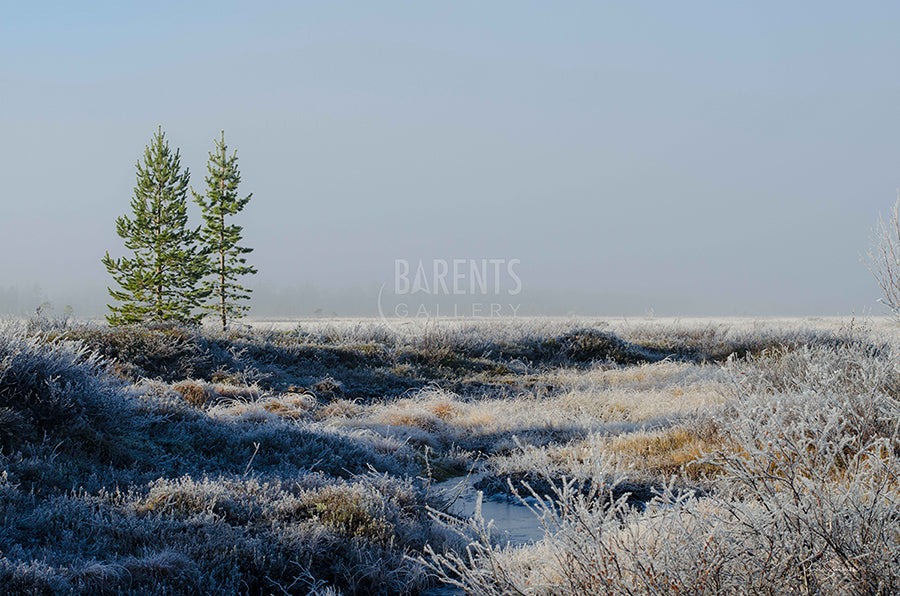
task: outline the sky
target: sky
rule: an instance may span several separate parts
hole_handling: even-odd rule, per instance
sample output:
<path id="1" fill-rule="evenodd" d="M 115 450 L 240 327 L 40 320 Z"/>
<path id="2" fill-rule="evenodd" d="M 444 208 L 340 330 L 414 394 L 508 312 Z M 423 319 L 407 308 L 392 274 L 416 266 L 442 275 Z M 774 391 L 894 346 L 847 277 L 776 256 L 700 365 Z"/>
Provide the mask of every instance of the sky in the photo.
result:
<path id="1" fill-rule="evenodd" d="M 243 191 L 254 196 L 238 220 L 258 274 L 251 281 L 257 314 L 370 313 L 379 287 L 394 287 L 398 259 L 431 269 L 436 261 L 516 260 L 522 291 L 516 297 L 530 314 L 813 315 L 881 314 L 878 286 L 862 262 L 879 215 L 892 207 L 900 184 L 900 4 L 889 2 L 261 2 L 165 2 L 3 3 L 0 27 L 0 299 L 14 288 L 25 303 L 37 295 L 86 315 L 102 313 L 110 278 L 99 259 L 125 254 L 113 221 L 129 210 L 137 160 L 159 125 L 191 171 L 193 188 L 202 190 L 206 158 L 221 130 L 239 158 Z"/>

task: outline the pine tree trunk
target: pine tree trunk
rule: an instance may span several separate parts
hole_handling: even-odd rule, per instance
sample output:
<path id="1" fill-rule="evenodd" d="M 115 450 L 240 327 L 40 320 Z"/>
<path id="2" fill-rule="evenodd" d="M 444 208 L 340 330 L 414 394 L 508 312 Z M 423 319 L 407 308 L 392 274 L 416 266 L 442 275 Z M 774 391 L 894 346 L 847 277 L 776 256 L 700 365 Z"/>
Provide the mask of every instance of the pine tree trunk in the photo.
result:
<path id="1" fill-rule="evenodd" d="M 222 328 L 223 333 L 227 328 L 226 304 L 225 271 L 225 259 L 224 236 L 224 213 L 220 215 L 221 230 L 220 237 L 222 243 L 220 249 L 220 304 Z"/>
<path id="2" fill-rule="evenodd" d="M 156 246 L 157 262 L 155 270 L 157 282 L 156 291 L 156 313 L 157 321 L 163 321 L 163 295 L 162 266 L 159 261 L 159 256 L 162 251 L 161 241 L 159 240 L 162 234 L 162 206 L 161 201 L 157 201 L 156 208 Z M 157 194 L 161 195 L 162 191 L 158 187 Z"/>
<path id="3" fill-rule="evenodd" d="M 220 254 L 220 264 L 222 268 L 220 276 L 221 291 L 220 298 L 220 303 L 222 327 L 223 333 L 227 328 L 226 306 L 225 287 L 225 274 L 224 270 L 225 262 L 224 250 Z"/>

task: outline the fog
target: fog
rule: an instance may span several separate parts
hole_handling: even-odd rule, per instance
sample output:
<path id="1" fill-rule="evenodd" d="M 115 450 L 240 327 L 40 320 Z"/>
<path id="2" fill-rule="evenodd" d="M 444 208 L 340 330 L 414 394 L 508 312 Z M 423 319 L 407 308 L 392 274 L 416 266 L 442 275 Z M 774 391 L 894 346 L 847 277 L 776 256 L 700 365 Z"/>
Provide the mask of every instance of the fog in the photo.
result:
<path id="1" fill-rule="evenodd" d="M 104 253 L 125 254 L 113 220 L 129 210 L 136 162 L 159 124 L 191 170 L 194 189 L 201 190 L 207 155 L 221 129 L 239 158 L 243 191 L 254 196 L 239 220 L 259 274 L 250 280 L 256 316 L 375 315 L 382 306 L 377 296 L 396 289 L 396 262 L 516 261 L 520 292 L 502 296 L 529 314 L 792 315 L 879 313 L 877 286 L 861 261 L 879 214 L 891 208 L 900 182 L 899 8 L 891 2 L 854 5 L 839 3 L 565 3 L 273 3 L 261 8 L 226 2 L 181 4 L 159 2 L 140 6 L 27 3 L 7 7 L 0 28 L 0 201 L 0 312 L 28 313 L 44 301 L 82 316 L 103 315 L 109 277 L 99 260 Z M 492 301 L 491 296 L 431 294 L 418 303 L 465 305 Z"/>

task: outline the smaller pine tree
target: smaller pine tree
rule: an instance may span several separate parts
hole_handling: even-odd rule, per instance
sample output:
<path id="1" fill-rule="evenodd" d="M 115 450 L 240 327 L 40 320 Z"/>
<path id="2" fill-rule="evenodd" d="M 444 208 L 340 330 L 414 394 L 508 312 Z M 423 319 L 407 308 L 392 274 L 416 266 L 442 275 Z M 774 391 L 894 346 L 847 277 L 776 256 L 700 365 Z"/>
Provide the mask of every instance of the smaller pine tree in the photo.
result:
<path id="1" fill-rule="evenodd" d="M 201 209 L 204 223 L 200 230 L 201 242 L 208 257 L 208 269 L 210 276 L 202 288 L 209 298 L 203 308 L 211 311 L 220 319 L 223 331 L 228 328 L 229 321 L 241 317 L 250 307 L 239 302 L 248 300 L 252 291 L 238 283 L 238 277 L 258 272 L 255 268 L 247 264 L 244 256 L 254 249 L 239 246 L 242 236 L 242 227 L 228 222 L 229 218 L 240 213 L 253 194 L 240 198 L 237 191 L 241 178 L 237 165 L 236 151 L 228 155 L 223 131 L 220 139 L 215 142 L 215 150 L 209 153 L 208 174 L 205 178 L 207 187 L 205 196 L 192 191 L 195 199 Z"/>
<path id="2" fill-rule="evenodd" d="M 117 233 L 134 256 L 114 259 L 107 252 L 101 260 L 120 289 L 109 288 L 109 293 L 119 304 L 109 306 L 108 322 L 112 325 L 170 321 L 182 324 L 197 324 L 202 316 L 195 311 L 205 296 L 205 291 L 199 284 L 207 270 L 206 258 L 197 245 L 199 229 L 188 229 L 187 200 L 190 174 L 188 169 L 181 170 L 180 150 L 172 152 L 160 127 L 144 151 L 143 160 L 136 164 L 137 180 L 131 203 L 132 217 L 120 216 L 116 221 Z"/>

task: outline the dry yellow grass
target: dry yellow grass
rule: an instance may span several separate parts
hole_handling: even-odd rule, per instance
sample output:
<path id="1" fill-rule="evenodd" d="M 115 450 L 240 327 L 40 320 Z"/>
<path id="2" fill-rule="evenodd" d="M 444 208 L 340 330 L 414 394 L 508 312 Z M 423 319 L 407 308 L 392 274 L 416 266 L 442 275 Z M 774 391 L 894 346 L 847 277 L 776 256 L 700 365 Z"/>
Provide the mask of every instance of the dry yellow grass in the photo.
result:
<path id="1" fill-rule="evenodd" d="M 694 465 L 687 465 L 700 459 L 704 454 L 721 445 L 715 438 L 706 437 L 702 438 L 693 430 L 682 427 L 674 427 L 652 432 L 633 433 L 614 438 L 609 444 L 609 448 L 623 463 L 632 465 L 654 475 L 667 476 L 683 472 L 690 477 L 697 477 L 702 472 L 713 472 L 708 466 Z"/>
<path id="2" fill-rule="evenodd" d="M 343 399 L 337 399 L 323 406 L 315 411 L 314 416 L 317 420 L 344 419 L 351 419 L 360 416 L 363 412 L 363 407 L 351 400 Z"/>
<path id="3" fill-rule="evenodd" d="M 306 418 L 310 416 L 310 412 L 316 406 L 316 401 L 314 396 L 306 394 L 290 393 L 286 393 L 264 401 L 260 404 L 265 410 L 283 418 L 296 419 Z"/>
<path id="4" fill-rule="evenodd" d="M 454 417 L 458 414 L 459 410 L 449 399 L 444 399 L 430 405 L 431 412 L 440 419 L 446 421 Z"/>
<path id="5" fill-rule="evenodd" d="M 179 393 L 187 402 L 195 406 L 202 407 L 211 402 L 214 398 L 214 394 L 207 384 L 200 381 L 185 380 L 173 385 L 173 389 Z"/>
<path id="6" fill-rule="evenodd" d="M 416 410 L 402 410 L 398 409 L 385 412 L 375 419 L 376 421 L 389 426 L 403 426 L 420 428 L 429 431 L 437 430 L 440 420 L 436 415 L 428 411 Z"/>

